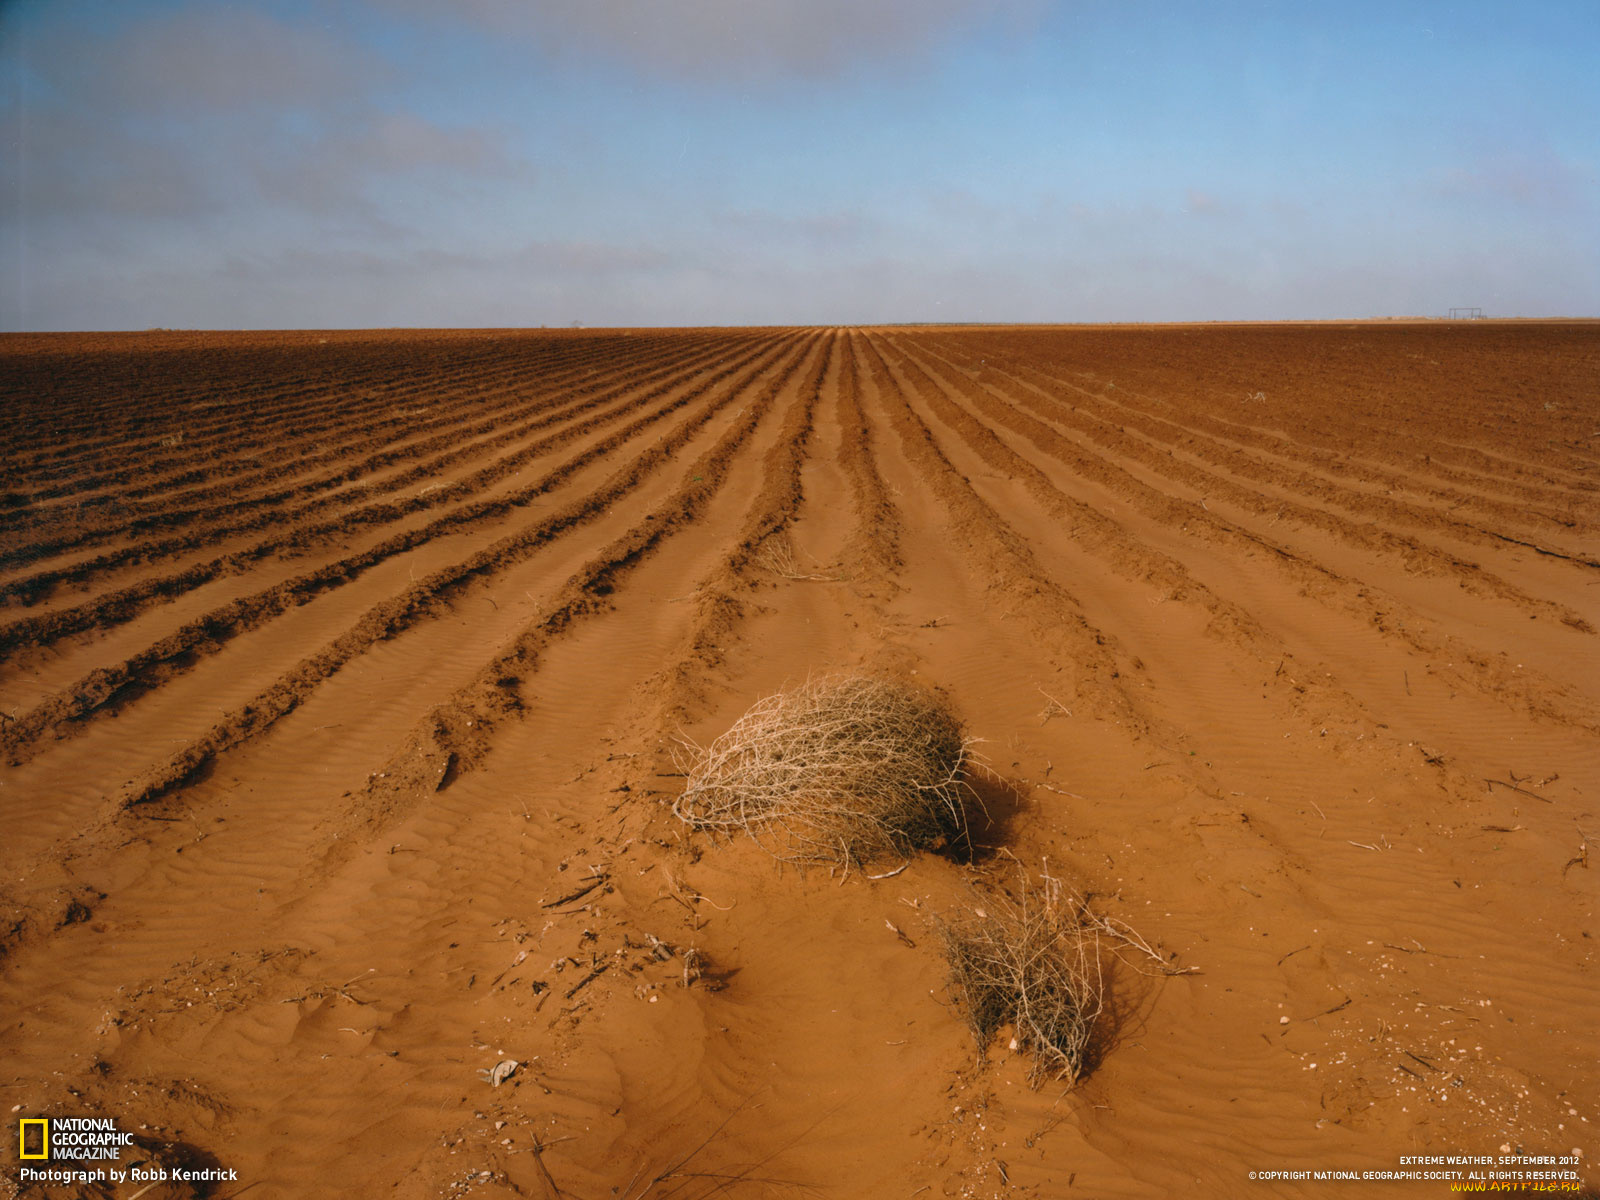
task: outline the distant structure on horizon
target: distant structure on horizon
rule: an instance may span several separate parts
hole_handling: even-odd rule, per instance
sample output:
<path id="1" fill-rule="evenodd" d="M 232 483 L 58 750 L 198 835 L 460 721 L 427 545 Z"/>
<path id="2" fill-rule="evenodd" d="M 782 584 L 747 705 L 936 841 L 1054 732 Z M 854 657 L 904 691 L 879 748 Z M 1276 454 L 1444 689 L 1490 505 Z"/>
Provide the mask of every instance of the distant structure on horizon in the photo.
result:
<path id="1" fill-rule="evenodd" d="M 1478 307 L 1451 307 L 1448 312 L 1448 318 L 1453 320 L 1460 319 L 1480 319 L 1484 316 L 1482 309 Z"/>

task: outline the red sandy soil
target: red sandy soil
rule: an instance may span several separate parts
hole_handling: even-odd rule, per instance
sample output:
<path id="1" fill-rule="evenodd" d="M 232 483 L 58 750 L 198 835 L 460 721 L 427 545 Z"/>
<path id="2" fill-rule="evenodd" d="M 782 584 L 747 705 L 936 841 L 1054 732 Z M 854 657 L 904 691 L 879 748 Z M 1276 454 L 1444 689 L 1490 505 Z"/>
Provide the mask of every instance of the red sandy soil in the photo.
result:
<path id="1" fill-rule="evenodd" d="M 239 1183 L 157 1185 L 148 1196 L 991 1197 L 1443 1196 L 1448 1183 L 1261 1181 L 1251 1171 L 1393 1170 L 1406 1155 L 1580 1154 L 1584 1187 L 1600 1182 L 1600 1041 L 1595 1018 L 1600 756 L 1600 328 L 1591 323 L 4 336 L 0 341 L 0 829 L 0 1100 L 12 1115 L 109 1116 L 141 1138 L 138 1155 L 234 1168 Z M 817 672 L 866 670 L 928 684 L 958 713 L 990 769 L 977 856 L 923 854 L 891 879 L 783 866 L 747 840 L 719 844 L 672 818 L 680 739 L 713 739 L 756 699 Z M 983 1058 L 950 998 L 934 918 L 1047 870 L 1138 931 L 1168 964 L 1108 944 L 1110 1009 L 1086 1080 L 1032 1090 L 1004 1032 Z M 129 1183 L 30 1194 L 132 1196 Z M 481 1076 L 503 1058 L 521 1066 L 497 1088 Z"/>

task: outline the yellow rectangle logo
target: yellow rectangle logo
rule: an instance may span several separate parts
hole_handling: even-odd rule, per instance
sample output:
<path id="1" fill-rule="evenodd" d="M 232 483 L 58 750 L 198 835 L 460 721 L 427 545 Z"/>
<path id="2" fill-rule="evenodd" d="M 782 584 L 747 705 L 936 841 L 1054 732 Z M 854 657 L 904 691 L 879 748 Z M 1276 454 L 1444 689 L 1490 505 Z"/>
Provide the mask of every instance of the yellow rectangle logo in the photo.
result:
<path id="1" fill-rule="evenodd" d="M 38 1160 L 47 1159 L 49 1155 L 49 1120 L 45 1118 L 24 1118 L 19 1120 L 19 1158 L 25 1160 Z"/>

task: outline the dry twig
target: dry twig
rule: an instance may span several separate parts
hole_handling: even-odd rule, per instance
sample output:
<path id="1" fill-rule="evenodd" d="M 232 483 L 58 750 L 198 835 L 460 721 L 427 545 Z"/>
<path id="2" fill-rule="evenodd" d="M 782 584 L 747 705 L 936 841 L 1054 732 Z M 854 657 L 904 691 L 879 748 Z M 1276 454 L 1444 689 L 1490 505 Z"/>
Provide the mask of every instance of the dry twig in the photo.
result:
<path id="1" fill-rule="evenodd" d="M 1484 782 L 1491 787 L 1498 786 L 1541 801 L 1547 803 L 1555 803 L 1552 799 L 1512 783 L 1493 778 L 1484 778 Z"/>
<path id="2" fill-rule="evenodd" d="M 1064 715 L 1070 718 L 1073 714 L 1067 706 L 1036 685 L 1036 689 L 1045 697 L 1047 703 L 1040 713 L 1041 725 L 1047 723 L 1054 715 Z"/>
<path id="3" fill-rule="evenodd" d="M 1175 967 L 1130 926 L 1123 922 L 1091 911 L 1085 903 L 1080 902 L 1080 909 L 1083 920 L 1100 933 L 1136 951 L 1150 960 L 1159 974 L 1169 976 L 1199 974 L 1199 968 L 1194 966 Z M 1148 968 L 1140 967 L 1134 968 L 1148 974 Z"/>
<path id="4" fill-rule="evenodd" d="M 784 579 L 802 581 L 837 582 L 833 576 L 805 572 L 798 564 L 792 545 L 786 534 L 778 533 L 768 538 L 754 558 L 756 565 Z"/>

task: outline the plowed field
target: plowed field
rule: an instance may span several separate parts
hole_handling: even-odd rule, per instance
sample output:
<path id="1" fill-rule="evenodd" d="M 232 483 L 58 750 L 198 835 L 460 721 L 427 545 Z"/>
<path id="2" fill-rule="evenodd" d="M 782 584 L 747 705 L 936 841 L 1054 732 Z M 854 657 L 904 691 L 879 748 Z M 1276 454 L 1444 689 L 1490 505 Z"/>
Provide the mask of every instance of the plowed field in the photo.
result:
<path id="1" fill-rule="evenodd" d="M 1399 1170 L 1402 1155 L 1572 1154 L 1600 1154 L 1600 1040 L 1595 1019 L 1600 803 L 1600 328 L 1593 323 L 5 336 L 0 339 L 0 933 L 0 1099 L 15 1115 L 112 1116 L 156 1161 L 232 1167 L 238 1184 L 159 1183 L 147 1196 L 710 1196 L 1440 1196 L 1448 1183 L 1251 1181 L 1251 1171 Z M 672 816 L 685 741 L 714 739 L 758 698 L 817 674 L 859 669 L 928 685 L 959 715 L 985 764 L 976 852 L 923 854 L 889 877 L 780 864 L 751 842 L 693 834 Z M 1048 872 L 1150 945 L 1104 944 L 1109 1000 L 1091 1073 L 1074 1088 L 1032 1088 L 1004 1033 L 983 1055 L 951 1001 L 935 918 Z M 39 1195 L 131 1195 L 124 1184 Z"/>

